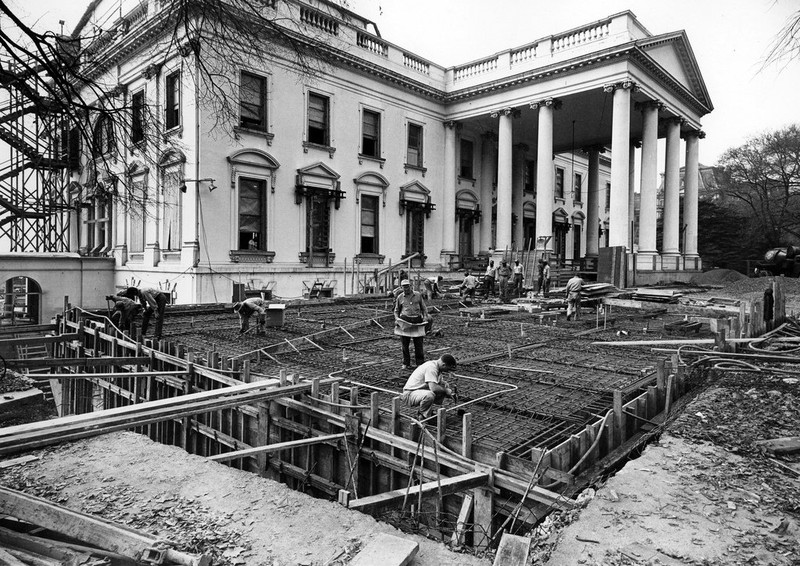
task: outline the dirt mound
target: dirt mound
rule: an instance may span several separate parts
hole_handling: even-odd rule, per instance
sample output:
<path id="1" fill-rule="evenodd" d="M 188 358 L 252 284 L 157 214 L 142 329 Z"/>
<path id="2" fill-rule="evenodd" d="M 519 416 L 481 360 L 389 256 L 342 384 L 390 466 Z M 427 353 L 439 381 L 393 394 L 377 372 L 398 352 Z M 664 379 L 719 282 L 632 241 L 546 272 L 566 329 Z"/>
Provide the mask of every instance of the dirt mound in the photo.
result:
<path id="1" fill-rule="evenodd" d="M 693 276 L 690 282 L 697 285 L 718 285 L 737 281 L 748 278 L 746 276 L 736 271 L 728 269 L 715 269 Z"/>

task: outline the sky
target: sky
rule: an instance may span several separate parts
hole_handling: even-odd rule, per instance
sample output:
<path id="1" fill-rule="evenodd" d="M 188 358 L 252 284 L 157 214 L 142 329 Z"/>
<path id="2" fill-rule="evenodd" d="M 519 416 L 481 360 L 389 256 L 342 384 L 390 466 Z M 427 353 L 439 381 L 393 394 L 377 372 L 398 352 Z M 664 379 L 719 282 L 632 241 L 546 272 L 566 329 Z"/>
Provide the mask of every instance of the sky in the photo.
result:
<path id="1" fill-rule="evenodd" d="M 594 21 L 625 10 L 632 11 L 644 27 L 655 35 L 685 29 L 715 110 L 701 120 L 706 137 L 700 144 L 700 162 L 712 166 L 725 150 L 742 144 L 751 136 L 800 122 L 800 113 L 796 102 L 800 97 L 800 59 L 781 66 L 763 67 L 763 61 L 779 32 L 793 14 L 800 10 L 800 0 L 597 0 L 346 0 L 349 9 L 374 21 L 384 39 L 440 65 L 451 66 L 477 59 Z M 10 0 L 16 13 L 29 23 L 37 21 L 37 29 L 59 29 L 58 19 L 65 20 L 65 31 L 72 31 L 89 1 L 37 0 L 25 2 Z"/>

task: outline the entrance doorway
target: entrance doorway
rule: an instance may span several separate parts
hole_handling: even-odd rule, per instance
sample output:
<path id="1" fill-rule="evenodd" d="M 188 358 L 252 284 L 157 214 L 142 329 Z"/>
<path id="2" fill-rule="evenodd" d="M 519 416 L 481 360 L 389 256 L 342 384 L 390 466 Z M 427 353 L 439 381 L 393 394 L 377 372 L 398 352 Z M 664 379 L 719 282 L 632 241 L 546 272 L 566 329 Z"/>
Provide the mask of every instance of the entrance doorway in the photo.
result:
<path id="1" fill-rule="evenodd" d="M 41 287 L 35 280 L 25 276 L 18 276 L 5 281 L 0 310 L 0 325 L 35 325 L 40 323 Z"/>

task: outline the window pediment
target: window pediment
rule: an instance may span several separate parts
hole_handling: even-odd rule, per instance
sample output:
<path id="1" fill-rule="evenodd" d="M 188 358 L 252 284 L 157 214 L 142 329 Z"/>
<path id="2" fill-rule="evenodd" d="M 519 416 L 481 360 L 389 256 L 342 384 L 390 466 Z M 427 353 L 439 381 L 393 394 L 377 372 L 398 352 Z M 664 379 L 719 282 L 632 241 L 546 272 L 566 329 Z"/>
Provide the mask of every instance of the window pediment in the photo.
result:
<path id="1" fill-rule="evenodd" d="M 457 209 L 472 211 L 475 211 L 479 209 L 479 198 L 472 190 L 461 190 L 456 193 L 456 197 Z"/>
<path id="2" fill-rule="evenodd" d="M 414 202 L 425 204 L 430 202 L 430 197 L 431 191 L 421 183 L 417 181 L 413 181 L 400 187 L 400 197 L 401 201 Z"/>
<path id="3" fill-rule="evenodd" d="M 536 206 L 534 202 L 530 201 L 526 201 L 523 205 L 523 218 L 534 219 L 536 218 Z"/>
<path id="4" fill-rule="evenodd" d="M 385 190 L 389 185 L 389 181 L 381 174 L 374 172 L 365 172 L 353 180 L 356 185 L 367 185 Z"/>
<path id="5" fill-rule="evenodd" d="M 232 153 L 227 158 L 230 168 L 230 178 L 231 188 L 235 188 L 237 174 L 241 173 L 245 173 L 262 177 L 272 177 L 272 183 L 275 184 L 275 174 L 280 165 L 278 161 L 268 153 L 258 149 L 252 148 L 246 148 Z"/>
<path id="6" fill-rule="evenodd" d="M 186 162 L 186 156 L 182 151 L 178 150 L 170 150 L 163 153 L 158 161 L 158 165 L 162 168 L 184 163 Z"/>

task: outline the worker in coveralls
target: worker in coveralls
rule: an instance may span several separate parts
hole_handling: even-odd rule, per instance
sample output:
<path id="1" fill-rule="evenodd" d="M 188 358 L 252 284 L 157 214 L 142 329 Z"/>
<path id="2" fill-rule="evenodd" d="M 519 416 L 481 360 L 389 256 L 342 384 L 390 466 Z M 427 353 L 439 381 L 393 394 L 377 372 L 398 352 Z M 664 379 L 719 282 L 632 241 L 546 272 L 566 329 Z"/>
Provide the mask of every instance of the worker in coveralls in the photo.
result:
<path id="1" fill-rule="evenodd" d="M 107 301 L 114 301 L 114 311 L 111 316 L 111 323 L 124 332 L 130 330 L 131 325 L 143 307 L 133 300 L 121 295 L 109 295 L 105 297 Z"/>
<path id="2" fill-rule="evenodd" d="M 581 303 L 581 293 L 584 283 L 581 277 L 576 274 L 567 282 L 566 288 L 567 300 L 567 320 L 571 320 L 574 315 L 575 321 L 579 319 Z"/>
<path id="3" fill-rule="evenodd" d="M 451 354 L 445 354 L 438 359 L 426 362 L 418 366 L 411 375 L 404 386 L 401 400 L 407 407 L 418 407 L 418 413 L 421 418 L 427 418 L 431 416 L 434 405 L 441 405 L 445 398 L 450 398 L 457 402 L 457 391 L 455 385 L 451 386 L 443 379 L 442 374 L 452 372 L 456 369 L 456 360 Z"/>
<path id="4" fill-rule="evenodd" d="M 139 303 L 145 308 L 142 323 L 142 336 L 145 336 L 149 327 L 150 319 L 155 315 L 156 321 L 153 339 L 157 341 L 162 338 L 163 323 L 166 306 L 169 301 L 169 297 L 167 293 L 153 288 L 148 288 L 140 289 L 136 287 L 129 287 L 119 295 L 132 299 L 138 299 Z"/>
<path id="5" fill-rule="evenodd" d="M 257 318 L 257 333 L 264 332 L 266 307 L 268 307 L 268 302 L 258 297 L 249 298 L 242 302 L 234 303 L 233 311 L 239 315 L 240 323 L 240 334 L 244 333 L 248 330 L 250 317 L 255 313 Z"/>
<path id="6" fill-rule="evenodd" d="M 412 289 L 410 280 L 404 278 L 401 282 L 402 293 L 397 296 L 394 312 L 395 318 L 413 324 L 427 323 L 426 331 L 430 330 L 433 321 L 429 318 L 426 305 L 421 293 L 417 292 Z M 410 369 L 410 350 L 411 336 L 400 334 L 401 338 L 403 360 L 402 369 Z M 420 336 L 413 336 L 415 355 L 416 366 L 422 365 L 425 361 L 423 345 L 424 339 L 424 334 Z"/>

